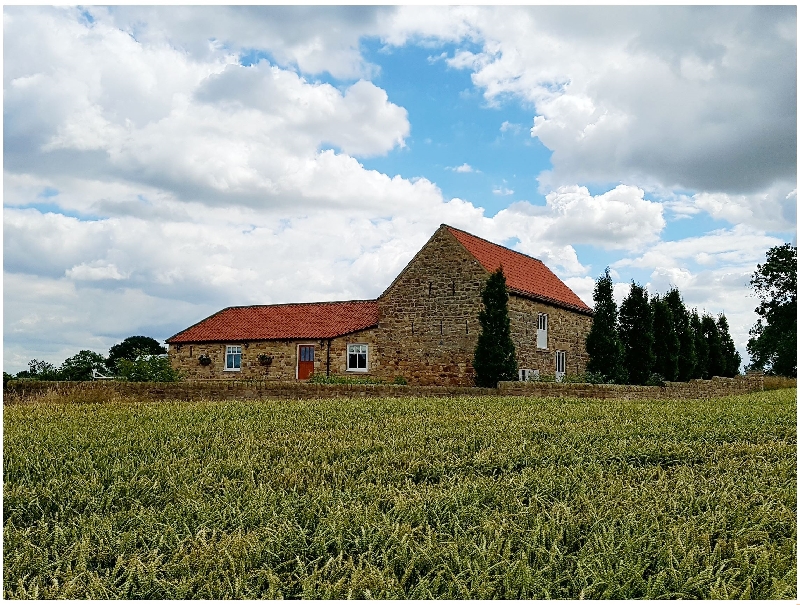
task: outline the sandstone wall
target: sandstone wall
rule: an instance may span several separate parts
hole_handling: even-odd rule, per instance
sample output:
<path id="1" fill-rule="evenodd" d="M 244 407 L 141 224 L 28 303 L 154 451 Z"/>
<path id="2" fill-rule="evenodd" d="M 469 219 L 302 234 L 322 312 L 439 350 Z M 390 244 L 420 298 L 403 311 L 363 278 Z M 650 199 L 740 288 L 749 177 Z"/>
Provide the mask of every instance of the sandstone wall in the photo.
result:
<path id="1" fill-rule="evenodd" d="M 446 229 L 439 229 L 379 299 L 379 338 L 378 355 L 380 359 L 379 375 L 387 379 L 399 375 L 407 379 L 410 383 L 424 385 L 472 385 L 474 372 L 471 362 L 479 330 L 480 293 L 487 274 L 480 265 Z"/>
<path id="2" fill-rule="evenodd" d="M 204 380 L 173 383 L 139 383 L 108 381 L 82 382 L 52 382 L 28 380 L 14 380 L 4 384 L 4 404 L 35 399 L 49 393 L 64 396 L 71 396 L 77 401 L 103 402 L 115 397 L 125 397 L 140 400 L 190 400 L 263 399 L 267 398 L 294 399 L 372 397 L 510 396 L 644 400 L 675 399 L 700 399 L 763 391 L 763 376 L 756 374 L 732 378 L 714 378 L 710 380 L 694 380 L 687 383 L 669 383 L 664 387 L 547 383 L 501 382 L 498 389 L 451 386 L 347 385 L 261 380 Z"/>
<path id="3" fill-rule="evenodd" d="M 172 367 L 182 372 L 186 378 L 195 380 L 202 379 L 289 381 L 295 380 L 298 357 L 298 348 L 300 344 L 313 345 L 315 349 L 314 373 L 326 374 L 328 362 L 328 340 L 310 339 L 299 339 L 295 340 L 213 343 L 169 344 L 169 356 Z M 357 332 L 330 340 L 330 373 L 344 375 L 352 373 L 346 371 L 346 352 L 348 344 L 368 344 L 368 376 L 379 362 L 375 354 L 376 339 L 375 328 Z M 242 345 L 241 371 L 228 371 L 224 370 L 226 345 Z M 272 362 L 268 365 L 262 365 L 257 357 L 262 354 L 272 356 Z M 203 353 L 211 358 L 211 364 L 206 366 L 200 364 L 199 358 Z M 366 375 L 362 372 L 351 372 L 355 375 Z"/>
<path id="4" fill-rule="evenodd" d="M 588 358 L 586 351 L 586 338 L 591 328 L 592 320 L 589 316 L 537 301 L 511 294 L 509 298 L 509 313 L 513 338 L 516 349 L 518 367 L 539 370 L 541 374 L 553 375 L 555 371 L 555 351 L 566 351 L 566 374 L 581 374 L 585 371 Z M 539 349 L 537 345 L 538 313 L 548 314 L 548 336 L 546 349 Z"/>
<path id="5" fill-rule="evenodd" d="M 388 379 L 398 375 L 405 377 L 411 384 L 470 385 L 474 383 L 473 355 L 480 329 L 478 314 L 482 308 L 481 291 L 488 276 L 487 272 L 446 229 L 439 229 L 379 300 L 380 315 L 378 332 L 380 368 L 375 374 Z M 555 350 L 567 351 L 567 373 L 583 373 L 588 360 L 585 349 L 585 339 L 591 326 L 591 317 L 512 294 L 509 298 L 509 314 L 519 367 L 537 369 L 544 374 L 555 374 Z M 548 347 L 543 350 L 537 349 L 536 342 L 539 312 L 549 314 Z"/>
<path id="6" fill-rule="evenodd" d="M 764 390 L 764 378 L 762 374 L 749 374 L 735 378 L 714 377 L 710 380 L 695 379 L 688 382 L 666 382 L 664 387 L 654 386 L 599 384 L 581 384 L 530 382 L 499 382 L 498 393 L 504 395 L 513 395 L 533 397 L 568 397 L 602 399 L 622 399 L 626 400 L 657 399 L 704 399 L 760 391 Z"/>

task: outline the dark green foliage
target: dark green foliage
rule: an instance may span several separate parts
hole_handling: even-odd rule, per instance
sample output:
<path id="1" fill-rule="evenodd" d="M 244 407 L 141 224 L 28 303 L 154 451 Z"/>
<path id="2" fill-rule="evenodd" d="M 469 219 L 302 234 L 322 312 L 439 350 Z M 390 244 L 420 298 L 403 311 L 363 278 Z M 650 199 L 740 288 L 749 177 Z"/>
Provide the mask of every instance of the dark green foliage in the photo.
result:
<path id="1" fill-rule="evenodd" d="M 129 361 L 134 361 L 140 355 L 161 355 L 167 353 L 166 348 L 153 338 L 144 336 L 131 336 L 110 348 L 107 363 L 108 368 L 115 373 L 119 373 L 120 369 L 118 368 L 117 361 L 121 359 L 125 359 Z"/>
<path id="2" fill-rule="evenodd" d="M 679 365 L 680 343 L 676 329 L 671 308 L 665 300 L 656 295 L 651 300 L 651 306 L 653 314 L 653 330 L 654 342 L 653 346 L 654 360 L 653 371 L 661 377 L 661 381 L 677 381 L 679 374 Z"/>
<path id="3" fill-rule="evenodd" d="M 647 384 L 653 371 L 655 359 L 653 352 L 653 322 L 652 311 L 648 301 L 647 290 L 632 281 L 629 293 L 621 305 L 619 316 L 619 331 L 625 354 L 625 365 L 627 369 L 629 384 Z"/>
<path id="4" fill-rule="evenodd" d="M 517 368 L 515 347 L 511 337 L 510 321 L 508 313 L 508 296 L 504 274 L 501 267 L 490 275 L 482 291 L 483 310 L 479 313 L 481 332 L 478 337 L 474 358 L 475 380 L 478 387 L 496 387 L 500 380 L 517 380 Z"/>
<path id="5" fill-rule="evenodd" d="M 116 363 L 120 377 L 132 382 L 174 382 L 181 379 L 180 373 L 172 368 L 169 360 L 166 355 L 152 355 L 140 354 L 133 361 L 123 358 L 119 358 Z"/>
<path id="6" fill-rule="evenodd" d="M 49 362 L 33 359 L 28 363 L 29 369 L 17 373 L 16 378 L 21 379 L 32 379 L 50 381 L 55 380 L 59 380 L 60 376 L 57 368 Z"/>
<path id="7" fill-rule="evenodd" d="M 788 244 L 769 249 L 767 253 L 766 261 L 763 265 L 759 264 L 751 280 L 751 284 L 762 303 L 755 310 L 760 317 L 750 333 L 747 349 L 751 357 L 751 362 L 747 369 L 765 371 L 770 374 L 797 377 L 797 248 Z"/>
<path id="8" fill-rule="evenodd" d="M 713 317 L 705 313 L 701 319 L 701 331 L 704 339 L 708 347 L 708 361 L 702 378 L 709 379 L 715 376 L 723 376 L 725 372 L 725 361 L 722 354 L 722 344 L 717 324 Z"/>
<path id="9" fill-rule="evenodd" d="M 677 288 L 673 287 L 669 290 L 664 299 L 671 311 L 675 329 L 679 342 L 678 367 L 678 380 L 684 382 L 689 380 L 693 377 L 697 359 L 695 348 L 694 337 L 690 322 L 690 315 Z"/>
<path id="10" fill-rule="evenodd" d="M 602 375 L 609 382 L 624 383 L 627 377 L 624 366 L 624 352 L 618 331 L 618 320 L 617 307 L 613 297 L 613 283 L 607 267 L 604 274 L 596 280 L 593 296 L 594 306 L 594 315 L 591 328 L 586 340 L 586 349 L 590 359 L 587 365 L 587 372 Z"/>
<path id="11" fill-rule="evenodd" d="M 77 354 L 65 360 L 59 370 L 59 379 L 71 381 L 85 381 L 92 380 L 92 371 L 96 370 L 101 373 L 106 372 L 106 360 L 102 355 L 88 350 L 82 350 Z"/>
<path id="12" fill-rule="evenodd" d="M 796 389 L 701 401 L 628 401 L 507 397 L 228 401 L 220 402 L 94 402 L 48 396 L 32 403 L 8 405 L 4 411 L 3 476 L 3 598 L 8 599 L 346 599 L 797 599 L 797 457 Z"/>
<path id="13" fill-rule="evenodd" d="M 696 309 L 693 309 L 690 318 L 690 325 L 694 341 L 694 346 L 696 354 L 696 362 L 692 378 L 703 378 L 708 375 L 709 357 L 709 352 L 708 343 L 703 334 L 702 321 Z"/>
<path id="14" fill-rule="evenodd" d="M 730 334 L 727 319 L 724 314 L 721 314 L 717 321 L 718 332 L 720 337 L 721 352 L 723 371 L 722 376 L 733 377 L 739 374 L 739 370 L 741 363 L 741 355 L 736 351 L 734 343 Z"/>

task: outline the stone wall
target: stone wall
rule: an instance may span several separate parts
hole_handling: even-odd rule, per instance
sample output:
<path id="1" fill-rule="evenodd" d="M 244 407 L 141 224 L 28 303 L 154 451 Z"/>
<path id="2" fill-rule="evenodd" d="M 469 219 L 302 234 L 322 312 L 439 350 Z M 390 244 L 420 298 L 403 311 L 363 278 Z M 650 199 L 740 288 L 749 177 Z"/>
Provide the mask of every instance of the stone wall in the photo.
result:
<path id="1" fill-rule="evenodd" d="M 4 404 L 34 399 L 50 393 L 74 397 L 76 401 L 84 400 L 101 402 L 117 396 L 140 400 L 247 400 L 272 398 L 291 399 L 370 397 L 402 397 L 509 396 L 643 400 L 672 399 L 701 399 L 754 392 L 763 390 L 763 376 L 758 373 L 734 378 L 714 378 L 710 380 L 694 380 L 687 383 L 667 383 L 665 387 L 648 386 L 501 382 L 498 389 L 451 386 L 347 385 L 261 380 L 204 380 L 173 383 L 140 383 L 109 381 L 81 382 L 53 382 L 26 380 L 9 381 L 4 386 Z"/>
<path id="2" fill-rule="evenodd" d="M 590 316 L 511 294 L 509 301 L 509 314 L 511 322 L 512 336 L 516 349 L 518 367 L 539 370 L 542 375 L 555 375 L 555 351 L 566 351 L 566 374 L 581 374 L 585 372 L 588 359 L 585 343 L 593 321 Z M 537 344 L 538 317 L 540 312 L 548 315 L 548 328 L 547 349 L 538 349 Z"/>
<path id="3" fill-rule="evenodd" d="M 330 373 L 342 375 L 351 374 L 346 368 L 346 352 L 348 344 L 364 343 L 369 345 L 368 352 L 368 372 L 351 372 L 355 375 L 371 375 L 379 363 L 375 353 L 376 334 L 373 328 L 329 340 L 309 339 L 217 343 L 169 344 L 169 356 L 172 367 L 182 372 L 186 378 L 194 380 L 203 379 L 288 381 L 296 379 L 296 373 L 299 345 L 313 345 L 315 349 L 314 372 L 324 374 L 328 372 L 328 346 L 330 342 Z M 226 345 L 242 345 L 241 371 L 226 371 L 224 367 L 225 361 Z M 262 365 L 257 358 L 260 354 L 270 355 L 273 359 L 269 365 Z M 211 358 L 211 364 L 206 366 L 200 365 L 199 358 L 203 353 Z"/>
<path id="4" fill-rule="evenodd" d="M 537 397 L 568 397 L 602 399 L 622 399 L 626 400 L 655 399 L 701 399 L 740 394 L 764 390 L 764 376 L 760 374 L 748 374 L 737 378 L 714 377 L 710 380 L 695 379 L 688 382 L 666 382 L 664 387 L 654 386 L 599 384 L 578 384 L 539 382 L 500 382 L 498 386 L 498 394 Z"/>
<path id="5" fill-rule="evenodd" d="M 471 361 L 479 330 L 480 291 L 486 278 L 486 272 L 480 265 L 446 229 L 439 229 L 417 254 L 379 299 L 379 339 L 380 376 L 389 379 L 394 376 L 402 376 L 414 384 L 472 385 L 474 372 Z"/>
<path id="6" fill-rule="evenodd" d="M 441 384 L 468 386 L 474 384 L 473 355 L 480 329 L 478 314 L 482 308 L 481 295 L 488 273 L 472 255 L 468 253 L 447 229 L 440 228 L 379 299 L 378 355 L 382 366 L 376 374 L 387 379 L 399 375 L 416 385 Z M 509 312 L 513 340 L 516 348 L 519 367 L 537 369 L 544 374 L 555 374 L 555 350 L 567 351 L 567 373 L 583 373 L 587 362 L 585 339 L 591 327 L 591 317 L 511 293 L 509 300 Z M 547 313 L 549 317 L 548 349 L 536 349 L 538 313 Z"/>

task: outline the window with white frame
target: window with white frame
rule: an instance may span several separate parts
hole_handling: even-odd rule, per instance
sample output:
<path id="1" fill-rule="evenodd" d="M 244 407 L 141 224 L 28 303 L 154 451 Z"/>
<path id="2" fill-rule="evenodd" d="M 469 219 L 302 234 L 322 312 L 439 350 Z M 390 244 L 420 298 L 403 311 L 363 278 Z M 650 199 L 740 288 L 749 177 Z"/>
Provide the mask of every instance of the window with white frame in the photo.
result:
<path id="1" fill-rule="evenodd" d="M 556 365 L 555 373 L 556 379 L 560 381 L 565 374 L 566 368 L 566 351 L 556 351 L 555 359 Z"/>
<path id="2" fill-rule="evenodd" d="M 347 371 L 358 371 L 367 372 L 367 362 L 368 344 L 349 344 L 347 347 Z"/>
<path id="3" fill-rule="evenodd" d="M 548 318 L 548 315 L 544 313 L 539 313 L 538 316 L 537 343 L 537 348 L 542 349 L 547 349 Z"/>
<path id="4" fill-rule="evenodd" d="M 226 346 L 225 365 L 225 371 L 241 371 L 241 354 L 242 346 L 230 346 Z"/>

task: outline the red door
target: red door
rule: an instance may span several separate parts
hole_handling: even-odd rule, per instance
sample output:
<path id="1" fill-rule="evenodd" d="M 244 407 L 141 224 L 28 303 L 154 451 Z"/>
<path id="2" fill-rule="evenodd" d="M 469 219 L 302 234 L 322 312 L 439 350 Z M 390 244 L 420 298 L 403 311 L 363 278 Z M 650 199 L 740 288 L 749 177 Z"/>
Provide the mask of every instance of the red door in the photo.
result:
<path id="1" fill-rule="evenodd" d="M 299 348 L 298 373 L 298 380 L 306 380 L 313 374 L 314 366 L 314 345 L 301 345 Z"/>

